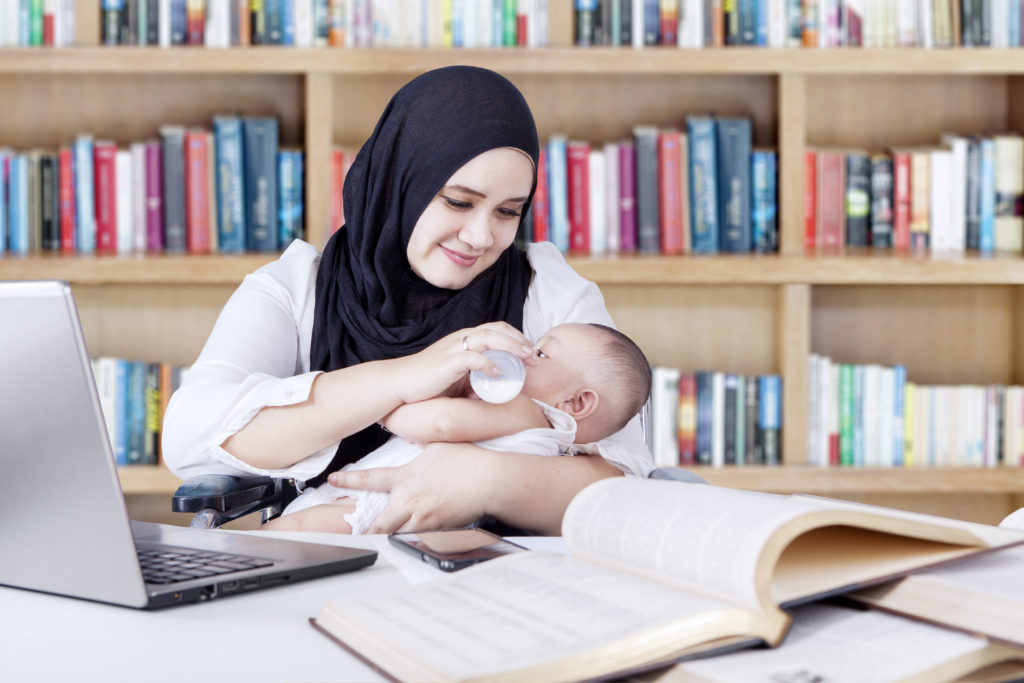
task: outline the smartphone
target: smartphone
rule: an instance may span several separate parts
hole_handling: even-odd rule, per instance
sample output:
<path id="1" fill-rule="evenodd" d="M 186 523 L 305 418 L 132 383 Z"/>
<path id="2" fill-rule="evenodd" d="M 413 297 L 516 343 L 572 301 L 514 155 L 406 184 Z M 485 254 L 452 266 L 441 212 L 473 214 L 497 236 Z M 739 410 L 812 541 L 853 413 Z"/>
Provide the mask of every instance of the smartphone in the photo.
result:
<path id="1" fill-rule="evenodd" d="M 482 529 L 454 529 L 419 532 L 401 532 L 388 535 L 388 540 L 395 547 L 414 555 L 424 561 L 448 572 L 456 571 L 480 562 L 527 549 Z"/>

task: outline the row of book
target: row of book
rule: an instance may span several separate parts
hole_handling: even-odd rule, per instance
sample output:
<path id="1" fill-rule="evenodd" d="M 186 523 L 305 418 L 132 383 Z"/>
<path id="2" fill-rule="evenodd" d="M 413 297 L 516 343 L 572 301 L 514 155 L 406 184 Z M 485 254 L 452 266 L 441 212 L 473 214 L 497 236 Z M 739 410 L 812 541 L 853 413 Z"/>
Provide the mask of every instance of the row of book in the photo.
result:
<path id="1" fill-rule="evenodd" d="M 652 387 L 646 426 L 656 466 L 701 465 L 721 466 L 732 465 L 777 465 L 780 461 L 780 431 L 782 427 L 782 384 L 779 375 L 744 376 L 739 374 L 707 371 L 683 372 L 676 368 L 652 365 Z"/>
<path id="2" fill-rule="evenodd" d="M 105 356 L 91 359 L 99 400 L 106 424 L 109 439 L 118 465 L 153 465 L 161 461 L 160 448 L 160 430 L 171 394 L 178 388 L 187 369 L 181 366 L 166 363 L 124 359 Z"/>
<path id="3" fill-rule="evenodd" d="M 1024 386 L 926 386 L 909 380 L 904 366 L 865 365 L 841 363 L 819 354 L 812 354 L 810 362 L 809 457 L 810 464 L 825 466 L 881 467 L 1024 466 Z"/>
<path id="4" fill-rule="evenodd" d="M 267 117 L 214 116 L 212 131 L 173 125 L 160 127 L 159 138 L 122 145 L 83 134 L 59 150 L 16 152 L 0 148 L 0 251 L 24 254 L 39 251 L 128 253 L 132 252 L 205 253 L 274 252 L 303 237 L 304 196 L 303 155 L 300 149 L 279 148 L 277 119 Z"/>
<path id="5" fill-rule="evenodd" d="M 991 137 L 944 135 L 940 145 L 898 148 L 877 152 L 855 149 L 812 149 L 805 152 L 804 241 L 806 247 L 870 246 L 903 250 L 950 252 L 969 250 L 1021 252 L 1024 242 L 1024 137 L 1010 133 Z"/>
<path id="6" fill-rule="evenodd" d="M 595 255 L 627 253 L 664 254 L 735 252 L 775 252 L 778 246 L 777 151 L 752 148 L 750 119 L 744 118 L 689 116 L 684 129 L 637 126 L 631 138 L 597 145 L 555 134 L 541 150 L 537 189 L 521 235 L 524 241 L 552 241 L 561 251 L 577 255 Z"/>
<path id="7" fill-rule="evenodd" d="M 904 47 L 944 48 L 961 46 L 1002 48 L 1022 46 L 1022 0 L 577 0 L 575 15 L 575 44 L 644 47 L 661 45 L 689 48 L 732 46 L 758 46 L 775 48 Z"/>
<path id="8" fill-rule="evenodd" d="M 538 46 L 547 45 L 548 0 L 103 0 L 101 11 L 102 43 L 106 45 L 135 45 L 224 47 L 254 45 L 276 45 L 300 47 L 435 47 L 446 48 Z"/>
<path id="9" fill-rule="evenodd" d="M 3 0 L 0 4 L 0 47 L 59 47 L 70 46 L 75 43 L 75 0 Z"/>

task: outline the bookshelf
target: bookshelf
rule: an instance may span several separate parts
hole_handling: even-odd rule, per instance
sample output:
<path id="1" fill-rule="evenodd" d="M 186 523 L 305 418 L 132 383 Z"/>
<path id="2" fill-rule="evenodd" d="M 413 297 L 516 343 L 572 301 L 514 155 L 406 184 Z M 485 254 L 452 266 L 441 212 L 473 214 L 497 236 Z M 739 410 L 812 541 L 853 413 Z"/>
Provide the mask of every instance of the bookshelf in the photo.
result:
<path id="1" fill-rule="evenodd" d="M 904 363 L 912 379 L 924 383 L 1020 383 L 1024 381 L 1024 265 L 1020 255 L 927 257 L 860 251 L 805 253 L 803 246 L 803 152 L 807 146 L 891 146 L 932 142 L 947 131 L 980 132 L 1024 129 L 1024 50 L 824 49 L 571 48 L 571 3 L 552 4 L 550 49 L 455 50 L 242 48 L 98 48 L 99 29 L 81 8 L 77 48 L 0 50 L 0 92 L 6 104 L 0 123 L 0 145 L 54 148 L 85 131 L 122 142 L 152 136 L 164 122 L 209 127 L 212 114 L 230 110 L 278 116 L 282 144 L 304 147 L 307 167 L 307 239 L 320 248 L 329 235 L 328 184 L 331 145 L 359 146 L 391 94 L 412 76 L 432 68 L 462 62 L 503 72 L 523 91 L 534 110 L 542 141 L 557 132 L 597 142 L 625 137 L 637 123 L 681 126 L 686 113 L 710 112 L 751 117 L 756 145 L 779 149 L 780 254 L 776 255 L 569 258 L 576 270 L 600 285 L 617 324 L 644 347 L 653 363 L 751 374 L 778 373 L 784 377 L 783 467 L 701 471 L 712 483 L 780 492 L 800 491 L 878 502 L 992 522 L 1024 503 L 1024 469 L 827 470 L 806 468 L 808 357 L 812 350 L 847 362 Z M 0 279 L 65 278 L 73 284 L 92 353 L 189 363 L 196 357 L 223 303 L 245 275 L 275 256 L 263 254 L 212 256 L 147 255 L 75 257 L 47 254 L 0 258 Z M 178 482 L 160 467 L 121 471 L 127 494 L 169 493 Z"/>

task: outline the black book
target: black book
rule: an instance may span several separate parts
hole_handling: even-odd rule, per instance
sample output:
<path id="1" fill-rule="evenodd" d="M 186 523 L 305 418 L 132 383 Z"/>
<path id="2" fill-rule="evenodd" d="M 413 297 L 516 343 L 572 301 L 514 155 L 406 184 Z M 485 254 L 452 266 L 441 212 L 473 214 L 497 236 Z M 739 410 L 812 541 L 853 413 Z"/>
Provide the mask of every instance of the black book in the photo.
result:
<path id="1" fill-rule="evenodd" d="M 725 465 L 735 465 L 737 461 L 737 441 L 736 437 L 737 415 L 737 402 L 738 380 L 737 375 L 729 373 L 724 378 L 723 444 L 724 460 Z"/>
<path id="2" fill-rule="evenodd" d="M 39 175 L 40 186 L 39 190 L 40 204 L 41 236 L 41 246 L 43 250 L 52 251 L 60 251 L 60 243 L 58 168 L 58 160 L 57 155 L 50 153 L 40 154 Z"/>
<path id="3" fill-rule="evenodd" d="M 146 28 L 146 41 L 148 45 L 154 46 L 159 44 L 159 10 L 160 0 L 142 0 L 147 3 Z"/>
<path id="4" fill-rule="evenodd" d="M 262 2 L 258 4 L 251 4 L 250 20 L 251 44 L 254 45 L 267 44 L 269 41 L 267 30 L 267 18 L 265 6 Z"/>
<path id="5" fill-rule="evenodd" d="M 632 37 L 634 29 L 632 19 L 632 4 L 634 1 L 639 2 L 643 0 L 621 0 L 621 36 L 620 45 L 625 46 L 632 46 Z"/>
<path id="6" fill-rule="evenodd" d="M 712 394 L 713 373 L 709 371 L 697 371 L 696 376 L 696 394 L 697 424 L 696 445 L 697 455 L 696 462 L 700 465 L 712 465 L 712 442 L 713 430 L 712 417 L 713 413 Z"/>
<path id="7" fill-rule="evenodd" d="M 965 248 L 970 249 L 980 249 L 980 212 L 981 196 L 980 187 L 981 165 L 981 155 L 980 140 L 975 135 L 968 138 L 967 155 L 966 182 L 966 225 Z"/>
<path id="8" fill-rule="evenodd" d="M 283 4 L 281 0 L 264 0 L 263 4 L 264 8 L 266 35 L 266 43 L 274 45 L 279 45 L 283 44 Z"/>
<path id="9" fill-rule="evenodd" d="M 167 253 L 184 253 L 186 249 L 186 210 L 184 126 L 162 126 L 160 132 L 162 151 L 164 244 Z"/>
<path id="10" fill-rule="evenodd" d="M 751 180 L 752 124 L 749 118 L 718 117 L 716 131 L 717 178 L 719 229 L 719 249 L 724 252 L 748 253 L 753 250 L 751 227 Z"/>
<path id="11" fill-rule="evenodd" d="M 738 45 L 742 44 L 742 38 L 740 28 L 740 20 L 738 4 L 738 0 L 723 0 L 722 5 L 722 10 L 724 26 L 724 43 L 727 45 Z"/>
<path id="12" fill-rule="evenodd" d="M 278 127 L 276 117 L 243 117 L 243 168 L 246 226 L 246 246 L 250 251 L 271 252 L 278 250 L 277 165 L 278 143 Z"/>
<path id="13" fill-rule="evenodd" d="M 138 45 L 138 4 L 141 0 L 124 0 L 124 8 L 121 14 L 121 24 L 120 28 L 121 44 L 126 45 Z"/>
<path id="14" fill-rule="evenodd" d="M 758 413 L 757 394 L 757 378 L 749 375 L 744 382 L 744 432 L 745 436 L 744 451 L 744 464 L 763 464 L 758 458 L 760 454 L 755 449 Z"/>
<path id="15" fill-rule="evenodd" d="M 576 46 L 590 46 L 595 45 L 596 35 L 596 26 L 598 18 L 598 8 L 596 0 L 590 0 L 589 2 L 577 3 L 577 7 L 575 11 L 575 18 Z"/>
<path id="16" fill-rule="evenodd" d="M 653 126 L 636 126 L 634 132 L 636 179 L 637 250 L 641 253 L 655 254 L 660 252 L 659 195 L 658 168 L 658 129 Z"/>
<path id="17" fill-rule="evenodd" d="M 121 30 L 122 20 L 121 15 L 123 10 L 111 5 L 105 1 L 102 5 L 101 39 L 103 45 L 111 46 L 120 44 Z"/>
<path id="18" fill-rule="evenodd" d="M 869 245 L 869 224 L 871 205 L 870 198 L 871 168 L 869 159 L 866 153 L 853 151 L 847 154 L 846 161 L 845 214 L 846 240 L 847 246 L 862 247 Z"/>
<path id="19" fill-rule="evenodd" d="M 871 244 L 876 247 L 889 248 L 893 246 L 893 165 L 892 158 L 885 154 L 877 154 L 870 157 L 871 170 L 870 223 L 871 227 L 870 238 Z"/>

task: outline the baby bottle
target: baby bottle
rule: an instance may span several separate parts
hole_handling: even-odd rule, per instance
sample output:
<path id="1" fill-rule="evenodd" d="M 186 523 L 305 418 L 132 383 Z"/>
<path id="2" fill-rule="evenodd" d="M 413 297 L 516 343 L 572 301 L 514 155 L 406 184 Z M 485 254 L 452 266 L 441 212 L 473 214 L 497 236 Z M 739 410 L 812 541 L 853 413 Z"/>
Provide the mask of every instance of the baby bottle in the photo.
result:
<path id="1" fill-rule="evenodd" d="M 509 401 L 519 394 L 524 384 L 525 374 L 524 366 L 519 358 L 508 352 L 494 349 L 487 349 L 482 353 L 497 366 L 500 371 L 500 376 L 493 377 L 483 372 L 474 370 L 470 372 L 470 381 L 472 389 L 481 399 L 490 403 L 504 403 Z"/>

